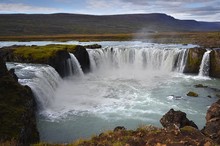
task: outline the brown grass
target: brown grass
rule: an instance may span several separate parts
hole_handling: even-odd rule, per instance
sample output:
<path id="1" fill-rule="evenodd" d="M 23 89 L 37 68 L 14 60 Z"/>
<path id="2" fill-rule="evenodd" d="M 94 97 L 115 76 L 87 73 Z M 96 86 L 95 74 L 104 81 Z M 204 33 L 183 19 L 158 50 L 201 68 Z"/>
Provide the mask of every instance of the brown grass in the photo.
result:
<path id="1" fill-rule="evenodd" d="M 144 40 L 153 42 L 158 43 L 176 43 L 189 44 L 189 43 L 201 45 L 201 46 L 213 48 L 214 47 L 220 47 L 220 32 L 164 32 L 160 33 L 140 33 L 120 34 L 71 34 L 61 35 L 45 36 L 41 35 L 29 36 L 0 36 L 0 41 L 44 41 L 48 40 L 53 41 L 68 41 L 72 40 L 85 41 L 115 41 L 136 40 Z"/>

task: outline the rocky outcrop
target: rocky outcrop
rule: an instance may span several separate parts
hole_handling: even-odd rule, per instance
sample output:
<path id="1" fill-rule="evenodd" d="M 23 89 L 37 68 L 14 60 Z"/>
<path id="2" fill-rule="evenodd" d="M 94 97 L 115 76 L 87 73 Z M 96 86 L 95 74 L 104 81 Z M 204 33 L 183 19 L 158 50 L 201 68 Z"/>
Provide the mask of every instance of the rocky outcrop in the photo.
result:
<path id="1" fill-rule="evenodd" d="M 88 73 L 90 70 L 90 64 L 89 55 L 85 48 L 85 47 L 78 45 L 77 45 L 74 50 L 67 50 L 71 53 L 73 53 L 79 62 L 84 73 Z"/>
<path id="2" fill-rule="evenodd" d="M 186 114 L 180 111 L 175 111 L 172 109 L 167 113 L 171 114 L 165 118 L 170 118 L 171 120 L 167 119 L 166 121 L 171 124 L 164 124 L 169 127 L 175 124 L 175 127 L 170 129 L 166 128 L 160 128 L 152 126 L 140 126 L 138 129 L 134 130 L 126 130 L 126 128 L 121 126 L 115 128 L 114 131 L 108 131 L 100 134 L 100 135 L 92 137 L 90 140 L 83 140 L 77 141 L 72 145 L 80 146 L 103 145 L 138 146 L 212 146 L 217 145 L 211 139 L 202 134 L 200 130 L 197 129 L 197 126 L 186 118 Z M 178 128 L 177 125 L 181 125 Z"/>
<path id="3" fill-rule="evenodd" d="M 220 49 L 213 49 L 210 54 L 210 75 L 211 77 L 215 77 L 220 78 Z"/>
<path id="4" fill-rule="evenodd" d="M 39 141 L 39 134 L 37 129 L 36 122 L 35 111 L 36 105 L 31 89 L 27 86 L 21 86 L 9 73 L 2 58 L 0 58 L 0 113 L 0 141 L 2 142 L 11 140 L 16 141 L 16 145 L 28 145 L 32 143 L 35 143 Z"/>
<path id="5" fill-rule="evenodd" d="M 216 101 L 218 102 L 212 104 L 210 108 L 208 110 L 206 116 L 206 125 L 202 130 L 202 131 L 205 135 L 209 137 L 215 141 L 219 144 L 220 144 L 220 100 Z"/>
<path id="6" fill-rule="evenodd" d="M 4 58 L 4 60 L 10 62 L 31 63 L 47 64 L 53 67 L 59 73 L 61 77 L 64 77 L 68 75 L 68 68 L 67 61 L 70 57 L 69 52 L 73 53 L 75 55 L 79 62 L 84 72 L 85 73 L 90 71 L 90 62 L 88 53 L 85 48 L 85 47 L 78 45 L 49 45 L 45 46 L 15 46 L 7 47 L 0 49 L 0 56 Z"/>
<path id="7" fill-rule="evenodd" d="M 199 73 L 199 69 L 203 56 L 206 51 L 206 49 L 200 48 L 191 48 L 188 50 L 188 54 L 186 64 L 183 72 L 186 73 L 194 73 L 198 74 Z"/>
<path id="8" fill-rule="evenodd" d="M 179 127 L 177 128 L 182 128 L 186 126 L 190 126 L 195 128 L 198 129 L 197 125 L 192 121 L 191 121 L 186 117 L 186 113 L 179 111 L 175 111 L 172 109 L 170 109 L 160 120 L 161 123 L 163 127 L 168 128 L 172 128 L 170 129 L 174 128 Z"/>
<path id="9" fill-rule="evenodd" d="M 98 44 L 94 44 L 90 45 L 86 45 L 84 46 L 85 48 L 94 49 L 102 48 L 102 46 Z"/>

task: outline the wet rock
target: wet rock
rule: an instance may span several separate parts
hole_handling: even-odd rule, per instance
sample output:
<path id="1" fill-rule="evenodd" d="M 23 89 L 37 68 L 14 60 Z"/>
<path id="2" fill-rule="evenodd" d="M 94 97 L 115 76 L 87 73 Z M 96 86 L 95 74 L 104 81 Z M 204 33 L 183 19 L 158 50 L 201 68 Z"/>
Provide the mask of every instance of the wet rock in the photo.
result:
<path id="1" fill-rule="evenodd" d="M 84 46 L 85 48 L 94 49 L 102 48 L 102 46 L 98 44 L 94 44 L 90 45 L 86 45 Z"/>
<path id="2" fill-rule="evenodd" d="M 202 131 L 205 135 L 209 137 L 215 141 L 219 144 L 220 144 L 220 100 L 216 101 L 218 102 L 213 103 L 209 109 L 208 110 L 206 116 L 206 125 L 202 130 Z"/>
<path id="3" fill-rule="evenodd" d="M 216 94 L 216 97 L 220 98 L 220 94 Z"/>
<path id="4" fill-rule="evenodd" d="M 220 78 L 220 48 L 216 49 L 213 49 L 210 54 L 210 76 L 213 77 Z"/>
<path id="5" fill-rule="evenodd" d="M 186 73 L 193 73 L 197 74 L 199 73 L 199 69 L 203 56 L 206 51 L 206 49 L 202 48 L 190 48 L 188 54 L 186 64 L 183 72 Z"/>
<path id="6" fill-rule="evenodd" d="M 199 88 L 207 88 L 209 86 L 205 86 L 202 84 L 196 84 L 198 85 L 194 85 L 194 87 Z"/>
<path id="7" fill-rule="evenodd" d="M 179 127 L 177 128 L 182 128 L 186 126 L 191 126 L 198 129 L 197 125 L 192 121 L 191 121 L 186 117 L 186 113 L 179 111 L 174 111 L 174 109 L 170 109 L 160 120 L 160 122 L 164 128 L 174 128 Z"/>
<path id="8" fill-rule="evenodd" d="M 209 95 L 206 97 L 211 98 L 213 97 Z"/>
<path id="9" fill-rule="evenodd" d="M 196 97 L 198 97 L 198 94 L 194 92 L 191 91 L 187 93 L 187 96 Z"/>

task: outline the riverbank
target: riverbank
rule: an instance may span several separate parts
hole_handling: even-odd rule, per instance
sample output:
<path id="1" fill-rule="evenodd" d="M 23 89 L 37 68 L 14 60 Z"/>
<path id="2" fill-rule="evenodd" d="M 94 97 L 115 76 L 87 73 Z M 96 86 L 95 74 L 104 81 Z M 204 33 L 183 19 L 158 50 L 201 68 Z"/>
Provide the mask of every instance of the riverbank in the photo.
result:
<path id="1" fill-rule="evenodd" d="M 203 47 L 214 48 L 220 47 L 220 32 L 162 32 L 158 33 L 137 33 L 117 34 L 80 34 L 52 35 L 54 36 L 46 35 L 41 35 L 21 36 L 0 36 L 0 41 L 68 41 L 72 40 L 85 41 L 122 41 L 135 40 L 139 40 L 148 41 L 154 43 L 169 43 L 190 44 L 197 44 Z"/>

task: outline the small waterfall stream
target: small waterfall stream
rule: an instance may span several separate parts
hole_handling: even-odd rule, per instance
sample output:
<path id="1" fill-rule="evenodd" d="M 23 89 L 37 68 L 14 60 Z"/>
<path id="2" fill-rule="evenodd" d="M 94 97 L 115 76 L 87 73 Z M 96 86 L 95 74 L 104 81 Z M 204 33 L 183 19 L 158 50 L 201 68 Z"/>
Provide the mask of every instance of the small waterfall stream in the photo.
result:
<path id="1" fill-rule="evenodd" d="M 68 68 L 69 72 L 69 76 L 73 76 L 74 75 L 79 77 L 83 77 L 84 75 L 83 71 L 82 70 L 81 66 L 78 61 L 76 57 L 73 55 L 75 54 L 69 53 L 70 57 L 71 58 L 67 60 Z"/>
<path id="2" fill-rule="evenodd" d="M 210 62 L 210 54 L 211 50 L 209 50 L 205 52 L 202 59 L 199 71 L 199 76 L 209 76 Z"/>

